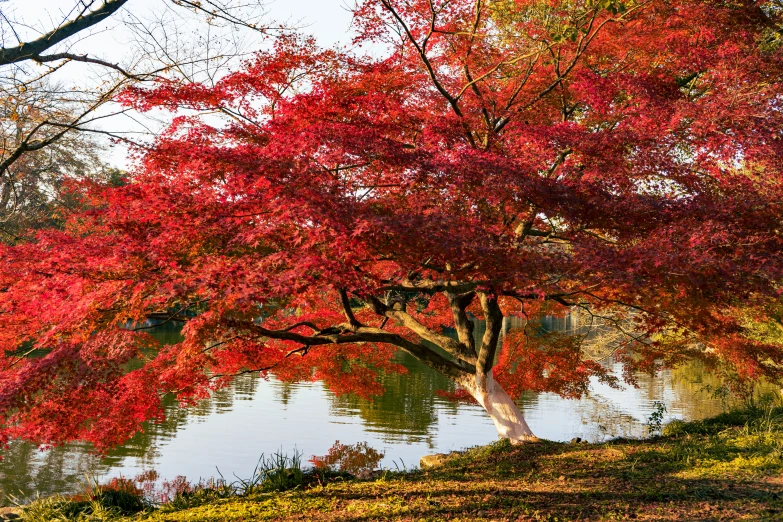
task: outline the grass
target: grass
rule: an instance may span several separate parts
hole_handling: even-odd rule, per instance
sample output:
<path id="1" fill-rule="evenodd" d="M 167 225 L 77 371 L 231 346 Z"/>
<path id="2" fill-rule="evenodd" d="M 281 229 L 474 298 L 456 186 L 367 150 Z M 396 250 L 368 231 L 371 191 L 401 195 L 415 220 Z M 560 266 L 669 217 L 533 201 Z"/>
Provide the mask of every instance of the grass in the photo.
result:
<path id="1" fill-rule="evenodd" d="M 702 421 L 688 423 L 676 422 L 664 427 L 662 436 L 644 440 L 616 440 L 599 444 L 546 442 L 513 447 L 505 440 L 453 455 L 439 468 L 402 473 L 389 471 L 377 479 L 316 482 L 283 491 L 261 487 L 250 488 L 246 494 L 209 498 L 197 505 L 170 506 L 125 516 L 109 512 L 106 517 L 82 519 L 136 522 L 293 520 L 346 521 L 401 520 L 567 521 L 576 520 L 783 520 L 783 408 L 738 411 Z"/>

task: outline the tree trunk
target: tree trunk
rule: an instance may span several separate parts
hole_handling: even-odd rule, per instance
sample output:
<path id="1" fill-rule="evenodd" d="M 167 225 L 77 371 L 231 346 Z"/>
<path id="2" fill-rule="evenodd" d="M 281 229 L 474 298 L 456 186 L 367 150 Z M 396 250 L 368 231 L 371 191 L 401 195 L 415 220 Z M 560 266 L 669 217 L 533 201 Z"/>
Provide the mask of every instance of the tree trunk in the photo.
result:
<path id="1" fill-rule="evenodd" d="M 490 370 L 483 379 L 479 374 L 474 379 L 470 377 L 460 384 L 487 412 L 495 424 L 500 439 L 508 439 L 514 444 L 520 444 L 526 442 L 534 442 L 538 440 L 530 429 L 517 405 L 494 378 Z"/>

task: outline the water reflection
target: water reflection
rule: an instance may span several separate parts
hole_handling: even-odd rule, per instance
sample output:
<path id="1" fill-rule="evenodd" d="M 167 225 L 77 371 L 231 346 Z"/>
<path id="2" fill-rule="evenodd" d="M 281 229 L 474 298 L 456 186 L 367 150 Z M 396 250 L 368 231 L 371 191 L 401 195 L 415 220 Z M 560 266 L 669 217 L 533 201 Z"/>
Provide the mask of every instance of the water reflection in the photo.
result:
<path id="1" fill-rule="evenodd" d="M 409 371 L 408 375 L 384 375 L 385 394 L 370 401 L 349 395 L 335 396 L 319 383 L 286 384 L 249 375 L 241 376 L 230 386 L 188 410 L 179 409 L 172 399 L 166 401 L 166 421 L 148 424 L 145 430 L 101 460 L 89 453 L 85 445 L 71 444 L 41 452 L 29 443 L 13 442 L 0 461 L 0 487 L 3 493 L 27 496 L 37 491 L 45 493 L 77 491 L 86 474 L 93 476 L 132 476 L 143 470 L 155 469 L 166 479 L 185 474 L 192 481 L 222 473 L 226 478 L 249 476 L 260 454 L 281 449 L 290 453 L 295 446 L 307 456 L 325 453 L 335 440 L 347 443 L 365 441 L 387 453 L 383 466 L 414 466 L 422 455 L 435 451 L 448 451 L 493 441 L 497 435 L 489 418 L 476 406 L 452 403 L 436 395 L 436 390 L 452 390 L 451 382 L 402 352 L 397 358 Z M 668 409 L 667 418 L 695 419 L 713 415 L 722 410 L 721 400 L 711 398 L 705 386 L 715 387 L 718 383 L 696 363 L 655 377 L 639 376 L 639 388 L 613 389 L 594 381 L 590 396 L 578 401 L 562 399 L 552 394 L 527 394 L 520 402 L 531 427 L 538 436 L 554 440 L 568 440 L 575 437 L 596 441 L 618 436 L 644 436 L 654 401 L 663 401 Z M 171 329 L 162 329 L 155 334 L 168 343 L 176 341 L 179 333 Z"/>
<path id="2" fill-rule="evenodd" d="M 354 415 L 359 416 L 363 421 L 364 430 L 373 433 L 386 442 L 391 443 L 401 443 L 424 444 L 429 448 L 435 448 L 435 431 L 440 415 L 456 417 L 459 413 L 459 406 L 450 402 L 441 400 L 435 393 L 439 390 L 453 390 L 453 385 L 444 376 L 432 371 L 409 355 L 400 352 L 397 359 L 408 369 L 408 373 L 403 375 L 395 374 L 386 375 L 383 380 L 386 393 L 370 401 L 361 399 L 353 395 L 329 396 L 330 410 L 334 416 L 343 417 Z"/>

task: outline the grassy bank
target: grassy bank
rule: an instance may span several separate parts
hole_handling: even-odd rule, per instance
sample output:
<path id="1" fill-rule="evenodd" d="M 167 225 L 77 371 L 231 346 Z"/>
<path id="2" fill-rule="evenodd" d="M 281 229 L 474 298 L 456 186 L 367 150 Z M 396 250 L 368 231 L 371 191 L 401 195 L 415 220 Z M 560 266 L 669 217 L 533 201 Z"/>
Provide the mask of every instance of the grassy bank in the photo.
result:
<path id="1" fill-rule="evenodd" d="M 387 473 L 370 480 L 343 480 L 280 492 L 249 491 L 245 496 L 222 496 L 218 493 L 201 492 L 202 498 L 180 499 L 179 503 L 124 517 L 111 515 L 111 509 L 71 515 L 82 520 L 160 521 L 345 520 L 505 520 L 540 521 L 593 520 L 783 520 L 783 409 L 731 412 L 706 421 L 671 424 L 664 429 L 664 436 L 646 440 L 617 440 L 600 444 L 544 442 L 516 447 L 502 441 L 450 456 L 441 467 L 405 473 Z M 29 520 L 45 520 L 45 512 L 36 513 L 35 503 L 23 515 Z"/>

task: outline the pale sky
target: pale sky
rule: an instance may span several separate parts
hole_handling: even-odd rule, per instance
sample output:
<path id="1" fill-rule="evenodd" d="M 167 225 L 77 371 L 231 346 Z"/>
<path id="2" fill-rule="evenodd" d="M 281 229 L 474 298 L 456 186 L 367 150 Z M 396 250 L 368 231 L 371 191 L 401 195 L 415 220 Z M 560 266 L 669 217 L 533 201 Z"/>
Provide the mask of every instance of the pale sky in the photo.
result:
<path id="1" fill-rule="evenodd" d="M 267 3 L 271 20 L 286 22 L 302 27 L 304 32 L 315 35 L 321 44 L 327 46 L 346 41 L 351 18 L 345 6 L 353 3 L 353 0 L 269 0 Z M 27 23 L 33 25 L 40 23 L 46 24 L 49 20 L 56 21 L 62 18 L 62 14 L 75 4 L 75 0 L 10 0 L 2 5 L 4 11 L 13 12 Z M 148 12 L 156 9 L 167 0 L 130 0 L 122 9 L 138 13 Z M 116 25 L 117 18 L 115 14 L 106 25 Z M 236 0 L 238 4 L 244 0 Z"/>
<path id="2" fill-rule="evenodd" d="M 353 4 L 355 0 L 268 0 L 267 5 L 268 13 L 267 20 L 298 28 L 301 33 L 314 35 L 321 46 L 344 45 L 350 43 L 350 32 L 351 15 L 345 5 Z M 122 57 L 126 57 L 131 34 L 124 25 L 128 12 L 141 19 L 148 19 L 165 10 L 166 0 L 129 0 L 120 13 L 116 13 L 105 22 L 95 27 L 87 37 L 80 41 L 74 37 L 71 52 L 90 54 L 114 63 L 122 62 Z M 77 0 L 10 0 L 0 5 L 6 16 L 31 27 L 27 33 L 21 32 L 20 37 L 24 40 L 33 39 L 56 26 L 74 5 Z M 105 71 L 91 69 L 83 64 L 71 63 L 57 74 L 61 82 L 87 82 L 86 85 L 96 85 L 97 75 Z M 114 130 L 139 129 L 138 125 L 127 118 L 120 119 L 112 118 L 101 124 L 101 128 Z M 125 147 L 114 145 L 110 152 L 109 162 L 120 167 L 127 167 Z M 251 51 L 264 45 L 261 41 L 250 41 L 247 50 Z M 6 41 L 10 44 L 14 41 L 6 35 Z M 239 4 L 247 0 L 234 0 Z"/>

